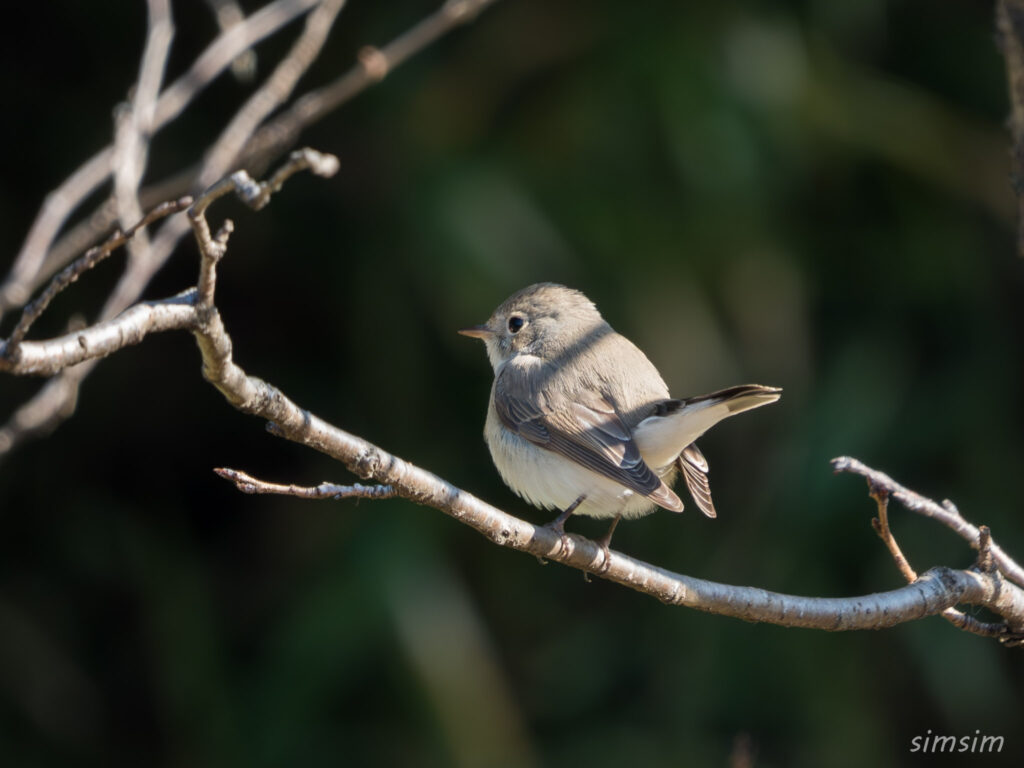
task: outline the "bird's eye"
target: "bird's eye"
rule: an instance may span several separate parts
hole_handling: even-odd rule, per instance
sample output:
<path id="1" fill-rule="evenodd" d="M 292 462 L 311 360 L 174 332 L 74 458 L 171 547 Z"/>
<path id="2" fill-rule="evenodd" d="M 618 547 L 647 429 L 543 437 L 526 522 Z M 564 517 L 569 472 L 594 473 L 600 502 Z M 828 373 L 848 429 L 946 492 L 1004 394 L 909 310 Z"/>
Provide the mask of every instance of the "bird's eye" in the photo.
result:
<path id="1" fill-rule="evenodd" d="M 519 332 L 525 325 L 525 321 L 523 317 L 517 315 L 509 318 L 507 325 L 510 333 L 515 334 Z"/>

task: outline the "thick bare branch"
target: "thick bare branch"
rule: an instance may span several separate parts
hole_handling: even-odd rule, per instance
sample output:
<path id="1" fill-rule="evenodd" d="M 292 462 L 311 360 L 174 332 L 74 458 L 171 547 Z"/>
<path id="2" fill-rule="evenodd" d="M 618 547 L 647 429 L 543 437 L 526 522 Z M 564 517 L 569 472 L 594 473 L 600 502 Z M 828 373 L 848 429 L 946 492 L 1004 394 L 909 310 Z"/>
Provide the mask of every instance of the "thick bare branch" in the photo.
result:
<path id="1" fill-rule="evenodd" d="M 333 172 L 337 164 L 311 152 L 297 152 L 286 168 L 263 186 L 236 179 L 215 185 L 193 204 L 189 217 L 200 251 L 200 274 L 204 274 L 211 303 L 203 305 L 197 288 L 169 300 L 137 305 L 117 318 L 47 342 L 23 342 L 17 362 L 6 362 L 6 369 L 15 373 L 51 372 L 114 352 L 156 331 L 185 327 L 195 335 L 203 361 L 203 375 L 239 410 L 269 420 L 272 433 L 319 450 L 345 464 L 357 476 L 380 483 L 379 488 L 320 486 L 312 489 L 268 484 L 229 470 L 219 472 L 250 490 L 314 498 L 340 493 L 362 497 L 398 496 L 438 509 L 500 545 L 556 561 L 651 595 L 666 603 L 756 621 L 829 630 L 877 629 L 943 612 L 959 603 L 985 606 L 1007 620 L 989 632 L 1004 641 L 1016 641 L 1024 630 L 1024 590 L 1005 580 L 999 568 L 963 570 L 935 567 L 901 589 L 852 598 L 813 598 L 779 594 L 755 588 L 719 584 L 671 572 L 611 551 L 607 556 L 601 545 L 577 535 L 563 536 L 507 514 L 430 473 L 328 423 L 294 403 L 274 386 L 249 375 L 232 360 L 232 343 L 213 300 L 216 284 L 216 262 L 222 257 L 227 235 L 212 238 L 205 217 L 209 203 L 233 188 L 255 201 L 296 169 L 305 166 Z M 893 496 L 914 496 L 885 476 L 847 458 L 836 468 L 876 475 Z M 976 631 L 966 616 L 957 625 Z M 991 551 L 994 563 L 1000 562 L 993 544 Z"/>
<path id="2" fill-rule="evenodd" d="M 21 375 L 51 376 L 77 364 L 103 357 L 140 342 L 150 333 L 171 330 L 192 328 L 196 323 L 197 291 L 190 289 L 174 297 L 136 304 L 114 319 L 98 323 L 87 328 L 44 341 L 21 343 L 14 361 L 5 357 L 7 341 L 0 341 L 0 371 Z"/>
<path id="3" fill-rule="evenodd" d="M 564 539 L 550 529 L 510 516 L 436 476 L 326 422 L 295 404 L 274 386 L 246 374 L 231 358 L 231 343 L 218 314 L 214 313 L 196 334 L 204 360 L 204 374 L 238 410 L 271 420 L 273 433 L 316 449 L 342 462 L 357 476 L 393 487 L 402 497 L 437 509 L 470 526 L 497 544 L 569 565 L 652 596 L 664 602 L 754 621 L 831 630 L 876 629 L 938 613 L 960 602 L 985 605 L 1024 630 L 1024 591 L 1003 581 L 999 574 L 984 574 L 940 568 L 929 571 L 911 585 L 895 591 L 852 598 L 812 598 L 784 595 L 755 588 L 724 585 L 670 572 L 612 551 L 606 562 L 600 545 L 572 533 Z"/>
<path id="4" fill-rule="evenodd" d="M 750 620 L 833 630 L 879 628 L 938 613 L 961 602 L 982 604 L 1005 617 L 1014 631 L 1024 630 L 1024 591 L 1004 581 L 1000 574 L 935 568 L 901 590 L 855 598 L 811 598 L 783 595 L 753 588 L 724 585 L 676 574 L 613 552 L 606 558 L 600 545 L 573 534 L 563 538 L 550 529 L 525 522 L 487 504 L 438 477 L 328 423 L 300 407 L 273 386 L 244 372 L 233 360 L 231 340 L 215 307 L 211 309 L 195 334 L 204 360 L 203 374 L 238 410 L 270 420 L 273 433 L 318 450 L 344 463 L 355 475 L 392 487 L 404 498 L 439 509 L 503 546 L 551 559 L 630 587 L 666 602 Z M 193 226 L 201 228 L 204 212 L 192 216 Z M 217 261 L 219 254 L 203 251 L 202 260 Z M 196 236 L 201 248 L 204 238 Z"/>

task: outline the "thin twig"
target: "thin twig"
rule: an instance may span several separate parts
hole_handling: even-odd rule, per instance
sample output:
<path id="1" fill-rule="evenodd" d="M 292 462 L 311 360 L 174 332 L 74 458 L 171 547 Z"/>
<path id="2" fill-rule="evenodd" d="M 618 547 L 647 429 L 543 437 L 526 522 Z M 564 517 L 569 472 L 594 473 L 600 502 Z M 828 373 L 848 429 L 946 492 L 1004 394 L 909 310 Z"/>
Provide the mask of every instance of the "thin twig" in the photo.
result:
<path id="1" fill-rule="evenodd" d="M 339 168 L 338 159 L 332 155 L 320 153 L 310 148 L 303 148 L 292 153 L 286 163 L 267 181 L 257 182 L 243 169 L 213 185 L 198 196 L 188 212 L 200 250 L 203 256 L 198 286 L 200 308 L 212 306 L 215 281 L 215 266 L 225 252 L 227 239 L 234 226 L 229 219 L 216 237 L 212 236 L 204 213 L 213 201 L 233 191 L 246 204 L 255 211 L 265 206 L 273 193 L 277 192 L 288 178 L 301 171 L 308 170 L 321 177 L 332 177 Z"/>
<path id="2" fill-rule="evenodd" d="M 988 573 L 992 572 L 995 567 L 991 549 L 992 544 L 991 531 L 987 525 L 981 525 L 979 528 L 979 533 L 977 566 L 979 570 Z"/>
<path id="3" fill-rule="evenodd" d="M 238 198 L 253 210 L 260 210 L 268 203 L 273 193 L 278 192 L 285 181 L 296 173 L 307 170 L 318 176 L 327 178 L 336 174 L 339 168 L 339 162 L 336 156 L 306 147 L 292 152 L 286 162 L 267 180 L 257 182 L 244 170 L 238 171 L 212 185 L 197 196 L 189 212 L 194 224 L 205 225 L 205 213 L 210 204 L 224 195 L 235 192 Z"/>
<path id="4" fill-rule="evenodd" d="M 964 631 L 984 637 L 996 638 L 1002 643 L 1010 647 L 1015 647 L 1021 644 L 1021 633 L 1012 631 L 1007 622 L 983 622 L 957 609 L 951 607 L 944 610 L 940 615 L 956 627 Z"/>
<path id="5" fill-rule="evenodd" d="M 270 494 L 291 496 L 308 499 L 328 499 L 339 500 L 355 498 L 360 499 L 384 499 L 397 497 L 399 493 L 390 485 L 380 485 L 367 486 L 359 484 L 341 485 L 324 482 L 316 486 L 302 486 L 291 484 L 278 484 L 259 480 L 244 472 L 227 468 L 216 468 L 212 470 L 219 476 L 234 483 L 238 490 L 248 494 Z"/>
<path id="6" fill-rule="evenodd" d="M 975 548 L 978 546 L 980 533 L 979 529 L 964 519 L 952 502 L 945 500 L 940 504 L 905 488 L 887 475 L 871 468 L 856 459 L 849 457 L 838 457 L 831 461 L 834 471 L 856 474 L 866 478 L 873 486 L 886 489 L 892 497 L 896 498 L 905 508 L 936 520 L 949 528 Z M 1019 586 L 1024 586 L 1024 569 L 993 541 L 990 546 L 993 559 L 1000 572 Z"/>
<path id="7" fill-rule="evenodd" d="M 878 517 L 872 520 L 873 527 L 888 549 L 896 564 L 898 569 L 907 582 L 911 583 L 917 579 L 917 573 L 910 565 L 891 532 L 889 525 L 887 512 L 889 495 L 886 489 L 873 486 L 869 485 L 869 494 L 876 501 L 878 509 Z"/>

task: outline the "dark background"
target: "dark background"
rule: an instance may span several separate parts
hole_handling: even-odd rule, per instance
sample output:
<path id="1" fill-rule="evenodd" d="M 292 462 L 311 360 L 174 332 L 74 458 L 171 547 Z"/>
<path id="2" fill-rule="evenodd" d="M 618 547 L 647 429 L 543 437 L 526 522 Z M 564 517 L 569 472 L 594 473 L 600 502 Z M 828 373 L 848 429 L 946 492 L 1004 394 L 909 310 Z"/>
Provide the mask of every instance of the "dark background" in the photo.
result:
<path id="1" fill-rule="evenodd" d="M 720 518 L 660 513 L 619 527 L 616 547 L 647 562 L 704 578 L 806 595 L 843 596 L 896 588 L 902 580 L 868 524 L 875 510 L 860 479 L 831 475 L 828 459 L 851 453 L 937 500 L 947 497 L 1021 559 L 1023 265 L 1015 253 L 1003 64 L 994 39 L 991 2 L 906 0 L 684 3 L 505 0 L 306 133 L 302 142 L 339 155 L 343 170 L 331 181 L 298 176 L 258 215 L 225 200 L 210 215 L 237 223 L 217 290 L 239 362 L 308 409 L 514 513 L 545 522 L 501 484 L 480 437 L 491 374 L 481 346 L 453 330 L 483 320 L 510 292 L 538 280 L 557 280 L 586 291 L 613 325 L 645 350 L 680 397 L 752 380 L 785 388 L 780 404 L 723 424 L 703 440 Z M 103 362 L 83 386 L 76 415 L 48 438 L 25 444 L 0 466 L 0 752 L 6 765 L 589 765 L 712 766 L 749 758 L 758 766 L 1021 764 L 1024 678 L 1021 655 L 932 618 L 886 631 L 839 634 L 756 625 L 666 606 L 620 587 L 498 548 L 438 512 L 404 502 L 312 502 L 242 495 L 210 471 L 225 464 L 283 483 L 353 479 L 323 456 L 272 437 L 203 382 L 192 338 L 180 333 L 156 336 Z M 145 32 L 144 5 L 65 2 L 7 5 L 0 57 L 0 255 L 6 268 L 46 193 L 110 138 L 112 109 L 133 83 Z M 437 3 L 352 1 L 302 88 L 325 83 L 348 66 L 360 44 L 387 42 Z M 225 76 L 153 144 L 151 181 L 195 162 L 249 89 Z M 973 552 L 945 528 L 894 508 L 893 526 L 915 568 L 970 565 Z M 119 254 L 58 299 L 35 335 L 57 332 L 74 312 L 94 313 L 125 262 Z M 175 2 L 177 34 L 168 80 L 178 75 L 216 31 L 205 5 Z M 1002 755 L 922 757 L 908 752 L 915 735 L 1004 735 Z M 187 240 L 146 292 L 155 299 L 194 284 L 197 253 Z M 6 419 L 40 382 L 0 378 L 0 419 Z M 262 75 L 296 35 L 296 26 L 260 47 Z M 571 529 L 596 535 L 604 524 L 574 519 Z"/>

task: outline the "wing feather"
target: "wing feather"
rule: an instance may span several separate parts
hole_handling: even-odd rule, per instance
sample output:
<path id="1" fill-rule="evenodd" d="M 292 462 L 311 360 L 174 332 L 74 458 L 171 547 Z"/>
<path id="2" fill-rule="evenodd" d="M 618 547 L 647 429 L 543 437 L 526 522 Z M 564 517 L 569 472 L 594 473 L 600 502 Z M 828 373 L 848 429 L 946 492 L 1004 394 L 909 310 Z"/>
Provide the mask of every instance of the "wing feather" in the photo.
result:
<path id="1" fill-rule="evenodd" d="M 579 391 L 571 397 L 551 394 L 550 389 L 538 392 L 532 396 L 528 388 L 530 383 L 522 373 L 506 368 L 498 378 L 495 389 L 495 410 L 505 427 L 534 444 L 559 454 L 650 499 L 661 507 L 674 511 L 682 511 L 683 505 L 678 497 L 644 461 L 630 431 L 609 399 L 594 390 Z"/>
<path id="2" fill-rule="evenodd" d="M 678 464 L 684 476 L 688 490 L 700 510 L 709 518 L 715 518 L 717 514 L 713 502 L 707 474 L 710 466 L 695 442 L 686 447 L 679 456 Z"/>

